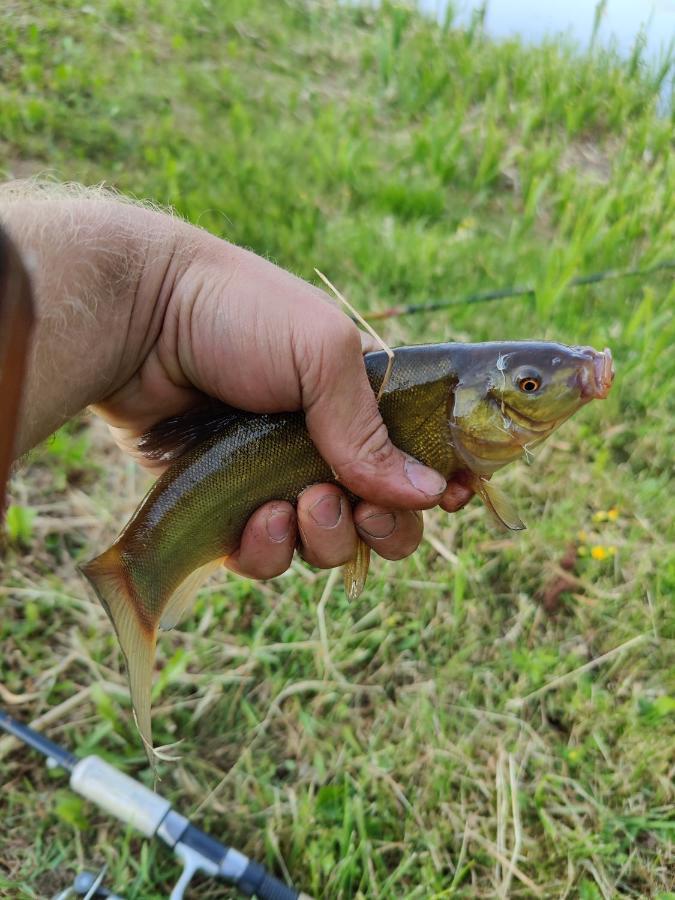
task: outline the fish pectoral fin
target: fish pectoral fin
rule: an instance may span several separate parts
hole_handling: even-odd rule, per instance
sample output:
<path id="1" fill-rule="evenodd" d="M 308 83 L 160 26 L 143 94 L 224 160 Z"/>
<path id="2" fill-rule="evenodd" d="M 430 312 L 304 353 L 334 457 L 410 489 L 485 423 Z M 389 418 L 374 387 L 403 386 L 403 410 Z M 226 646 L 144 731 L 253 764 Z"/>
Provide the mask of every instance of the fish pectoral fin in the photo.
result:
<path id="1" fill-rule="evenodd" d="M 482 399 L 482 395 L 476 386 L 470 383 L 465 384 L 459 383 L 455 389 L 453 395 L 453 409 L 452 414 L 455 419 L 463 419 L 470 415 L 475 409 Z"/>
<path id="2" fill-rule="evenodd" d="M 358 543 L 354 557 L 343 566 L 343 579 L 345 591 L 349 600 L 354 600 L 359 597 L 365 585 L 369 569 L 370 557 L 370 547 L 358 537 L 357 539 Z"/>
<path id="3" fill-rule="evenodd" d="M 150 763 L 154 767 L 155 760 L 152 742 L 151 719 L 151 689 L 156 650 L 157 624 L 149 622 L 147 616 L 142 615 L 139 601 L 130 590 L 127 575 L 122 564 L 118 547 L 114 545 L 100 556 L 83 566 L 81 570 L 90 582 L 112 622 L 119 640 L 126 664 L 134 717 Z"/>
<path id="4" fill-rule="evenodd" d="M 520 531 L 526 528 L 511 501 L 500 487 L 476 475 L 473 479 L 472 487 L 481 498 L 492 515 L 501 526 L 513 531 Z"/>
<path id="5" fill-rule="evenodd" d="M 159 628 L 163 631 L 172 630 L 180 620 L 188 607 L 194 600 L 198 591 L 208 576 L 217 570 L 222 565 L 222 558 L 212 561 L 194 570 L 179 586 L 170 597 L 159 622 Z"/>

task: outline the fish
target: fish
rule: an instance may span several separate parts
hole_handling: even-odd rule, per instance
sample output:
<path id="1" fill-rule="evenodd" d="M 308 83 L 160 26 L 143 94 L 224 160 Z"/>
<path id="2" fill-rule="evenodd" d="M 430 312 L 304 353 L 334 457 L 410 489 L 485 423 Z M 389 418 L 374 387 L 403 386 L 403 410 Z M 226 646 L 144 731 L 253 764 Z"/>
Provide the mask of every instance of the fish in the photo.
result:
<path id="1" fill-rule="evenodd" d="M 295 501 L 309 484 L 340 481 L 312 443 L 302 412 L 255 414 L 214 403 L 159 423 L 140 439 L 139 447 L 148 457 L 172 462 L 150 489 L 117 539 L 106 551 L 81 567 L 112 622 L 125 658 L 136 725 L 152 763 L 150 694 L 158 631 L 172 629 L 189 607 L 200 585 L 238 546 L 246 521 L 257 508 L 269 500 Z M 611 352 L 538 341 L 429 344 L 396 348 L 387 381 L 387 353 L 375 352 L 364 355 L 365 368 L 391 439 L 401 450 L 448 478 L 461 471 L 493 516 L 503 527 L 517 531 L 525 527 L 508 497 L 490 480 L 496 471 L 541 444 L 561 424 L 588 401 L 606 397 L 615 375 Z M 367 546 L 360 541 L 355 558 L 345 568 L 345 585 L 351 597 L 357 596 L 364 585 L 370 560 Z"/>

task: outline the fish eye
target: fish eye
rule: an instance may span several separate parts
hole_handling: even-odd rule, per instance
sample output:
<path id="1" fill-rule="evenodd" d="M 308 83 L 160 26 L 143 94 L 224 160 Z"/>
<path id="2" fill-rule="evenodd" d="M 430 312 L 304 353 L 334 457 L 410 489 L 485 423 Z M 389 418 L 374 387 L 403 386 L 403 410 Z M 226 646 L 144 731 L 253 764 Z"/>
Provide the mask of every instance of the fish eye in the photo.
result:
<path id="1" fill-rule="evenodd" d="M 534 393 L 540 389 L 542 383 L 542 379 L 539 373 L 533 369 L 519 372 L 516 378 L 516 383 L 520 391 L 527 393 Z"/>

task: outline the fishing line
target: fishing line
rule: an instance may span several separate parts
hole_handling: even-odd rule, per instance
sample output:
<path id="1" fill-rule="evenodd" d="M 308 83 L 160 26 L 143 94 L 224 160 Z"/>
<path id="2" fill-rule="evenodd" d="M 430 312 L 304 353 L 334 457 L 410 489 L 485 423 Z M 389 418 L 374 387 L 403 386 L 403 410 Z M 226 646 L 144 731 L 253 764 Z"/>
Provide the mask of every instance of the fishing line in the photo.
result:
<path id="1" fill-rule="evenodd" d="M 364 315 L 369 321 L 380 320 L 407 315 L 436 311 L 456 306 L 493 301 L 514 297 L 536 296 L 536 288 L 532 286 L 515 286 L 473 293 L 460 298 L 433 301 L 426 303 L 391 307 L 384 310 L 368 312 Z M 647 276 L 660 271 L 675 269 L 675 259 L 666 260 L 649 267 L 620 270 L 610 270 L 573 277 L 567 284 L 566 288 L 590 285 L 607 280 L 616 280 L 631 277 Z"/>

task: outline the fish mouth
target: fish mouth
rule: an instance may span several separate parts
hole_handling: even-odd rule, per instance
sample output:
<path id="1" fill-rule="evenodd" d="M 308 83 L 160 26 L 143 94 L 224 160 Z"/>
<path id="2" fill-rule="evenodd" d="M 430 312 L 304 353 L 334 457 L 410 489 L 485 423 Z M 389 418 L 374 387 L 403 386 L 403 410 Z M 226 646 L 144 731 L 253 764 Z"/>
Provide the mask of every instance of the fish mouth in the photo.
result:
<path id="1" fill-rule="evenodd" d="M 501 398 L 493 397 L 493 401 L 498 409 L 501 415 L 505 417 L 521 431 L 536 438 L 542 438 L 555 429 L 561 420 L 557 419 L 549 421 L 544 421 L 536 420 L 526 415 L 508 404 Z"/>
<path id="2" fill-rule="evenodd" d="M 501 410 L 506 413 L 507 417 L 517 425 L 529 432 L 538 436 L 546 433 L 552 430 L 557 425 L 557 420 L 549 421 L 539 421 L 531 418 L 502 401 L 499 405 Z"/>
<path id="3" fill-rule="evenodd" d="M 589 364 L 583 367 L 579 374 L 580 393 L 583 400 L 600 399 L 606 398 L 612 385 L 615 373 L 611 351 L 607 347 L 602 353 L 590 348 L 579 348 L 587 359 Z"/>
<path id="4" fill-rule="evenodd" d="M 504 422 L 503 432 L 507 437 L 497 440 L 483 440 L 472 438 L 456 426 L 451 425 L 454 448 L 469 470 L 483 477 L 487 477 L 522 454 L 538 446 L 563 419 L 557 419 L 551 422 L 538 422 L 520 413 L 493 396 L 491 400 L 495 410 L 501 417 Z"/>

